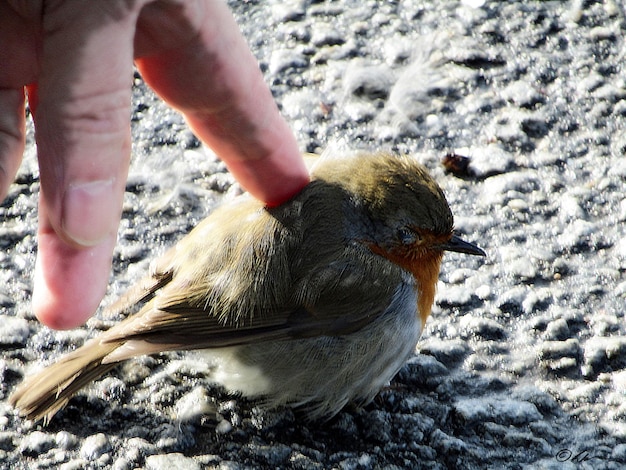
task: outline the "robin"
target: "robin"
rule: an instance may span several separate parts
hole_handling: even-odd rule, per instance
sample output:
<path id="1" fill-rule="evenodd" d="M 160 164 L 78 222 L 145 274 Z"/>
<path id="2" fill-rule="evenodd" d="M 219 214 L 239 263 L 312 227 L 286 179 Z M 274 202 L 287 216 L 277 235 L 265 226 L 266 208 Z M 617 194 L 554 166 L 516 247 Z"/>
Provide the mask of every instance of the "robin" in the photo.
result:
<path id="1" fill-rule="evenodd" d="M 414 350 L 433 303 L 443 251 L 485 256 L 483 250 L 453 234 L 453 216 L 441 188 L 416 159 L 385 154 L 359 155 L 337 159 L 322 158 L 313 168 L 311 181 L 294 199 L 271 209 L 244 195 L 214 211 L 152 266 L 149 274 L 121 299 L 117 308 L 124 311 L 142 303 L 140 310 L 35 375 L 24 381 L 10 399 L 26 418 L 48 421 L 78 390 L 116 366 L 120 362 L 139 355 L 176 350 L 202 350 L 216 366 L 215 380 L 228 389 L 262 401 L 268 407 L 287 405 L 303 409 L 311 419 L 334 416 L 349 402 L 368 403 L 394 376 Z"/>

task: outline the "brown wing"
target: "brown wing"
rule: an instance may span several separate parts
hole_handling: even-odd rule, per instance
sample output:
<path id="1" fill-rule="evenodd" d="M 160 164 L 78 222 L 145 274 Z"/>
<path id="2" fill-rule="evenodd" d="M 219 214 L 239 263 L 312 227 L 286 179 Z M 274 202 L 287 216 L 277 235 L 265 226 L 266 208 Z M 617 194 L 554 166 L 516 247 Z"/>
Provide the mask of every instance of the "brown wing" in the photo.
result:
<path id="1" fill-rule="evenodd" d="M 360 329 L 386 310 L 400 281 L 404 283 L 400 270 L 384 260 L 372 255 L 376 262 L 362 262 L 357 259 L 340 259 L 324 266 L 318 266 L 299 282 L 299 286 L 294 285 L 294 298 L 286 305 L 274 305 L 272 310 L 262 311 L 254 302 L 251 297 L 247 297 L 249 304 L 240 306 L 258 313 L 238 323 L 221 320 L 212 303 L 198 306 L 179 296 L 167 297 L 167 288 L 161 292 L 129 323 L 106 338 L 106 342 L 132 341 L 133 355 L 157 351 L 181 349 L 196 349 L 224 347 L 263 341 L 290 339 L 324 335 L 344 335 Z M 139 342 L 146 342 L 144 352 Z M 376 264 L 381 268 L 374 274 Z"/>
<path id="2" fill-rule="evenodd" d="M 341 206 L 320 208 L 308 203 L 312 196 L 305 193 L 277 213 L 258 208 L 251 217 L 249 208 L 225 218 L 223 213 L 210 217 L 183 240 L 172 257 L 172 266 L 159 271 L 171 274 L 171 280 L 163 286 L 140 312 L 112 329 L 106 335 L 106 342 L 132 341 L 128 348 L 128 356 L 166 350 L 224 347 L 254 342 L 326 335 L 343 335 L 361 328 L 386 310 L 399 283 L 404 279 L 402 270 L 358 243 L 346 243 L 342 228 L 325 222 Z M 119 357 L 126 358 L 127 354 L 119 351 Z"/>

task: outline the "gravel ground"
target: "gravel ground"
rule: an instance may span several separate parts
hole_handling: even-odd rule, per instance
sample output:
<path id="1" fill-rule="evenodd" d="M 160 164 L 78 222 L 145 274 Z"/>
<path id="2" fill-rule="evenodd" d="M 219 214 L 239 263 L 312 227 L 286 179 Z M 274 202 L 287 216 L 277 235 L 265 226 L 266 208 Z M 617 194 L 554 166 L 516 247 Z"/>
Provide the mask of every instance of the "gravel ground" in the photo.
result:
<path id="1" fill-rule="evenodd" d="M 192 354 L 167 354 L 130 361 L 72 401 L 47 428 L 20 420 L 5 400 L 25 373 L 58 356 L 119 319 L 97 316 L 84 329 L 55 333 L 38 324 L 29 310 L 35 244 L 38 177 L 31 132 L 23 167 L 0 211 L 0 311 L 0 468 L 231 469 L 248 468 L 351 469 L 380 468 L 622 468 L 626 463 L 626 328 L 623 317 L 626 294 L 626 133 L 625 10 L 620 1 L 527 2 L 437 1 L 279 1 L 230 3 L 277 99 L 305 151 L 360 149 L 384 149 L 415 154 L 429 167 L 446 192 L 460 233 L 489 252 L 485 260 L 451 254 L 445 256 L 434 310 L 415 355 L 370 407 L 346 410 L 328 423 L 307 423 L 290 410 L 265 411 L 210 384 L 210 368 L 199 363 Z M 106 305 L 145 271 L 148 263 L 203 218 L 215 204 L 240 192 L 228 173 L 188 130 L 180 116 L 162 106 L 136 77 L 133 119 L 133 160 Z M 447 174 L 440 161 L 449 152 L 472 158 L 466 175 Z"/>

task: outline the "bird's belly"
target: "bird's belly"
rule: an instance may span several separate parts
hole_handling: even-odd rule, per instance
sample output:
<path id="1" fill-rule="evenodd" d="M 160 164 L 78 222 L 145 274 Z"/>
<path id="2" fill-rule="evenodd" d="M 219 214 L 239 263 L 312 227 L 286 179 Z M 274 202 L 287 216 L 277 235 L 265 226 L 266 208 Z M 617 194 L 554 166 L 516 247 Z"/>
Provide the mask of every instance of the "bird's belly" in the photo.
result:
<path id="1" fill-rule="evenodd" d="M 340 336 L 324 336 L 313 338 L 264 343 L 207 351 L 217 366 L 214 378 L 228 389 L 252 397 L 262 396 L 270 407 L 287 404 L 304 408 L 311 418 L 335 415 L 349 402 L 354 401 L 364 404 L 372 400 L 397 372 L 413 352 L 423 327 L 417 311 L 417 297 L 414 287 L 409 284 L 402 284 L 386 311 L 365 327 L 352 334 Z"/>

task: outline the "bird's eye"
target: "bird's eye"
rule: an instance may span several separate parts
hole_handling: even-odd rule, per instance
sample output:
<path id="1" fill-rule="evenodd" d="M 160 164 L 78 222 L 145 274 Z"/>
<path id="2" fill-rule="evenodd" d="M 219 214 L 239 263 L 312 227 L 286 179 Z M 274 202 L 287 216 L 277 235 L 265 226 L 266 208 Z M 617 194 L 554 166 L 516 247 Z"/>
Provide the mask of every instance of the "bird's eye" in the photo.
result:
<path id="1" fill-rule="evenodd" d="M 398 240 L 404 245 L 411 245 L 418 241 L 420 237 L 416 232 L 408 228 L 404 227 L 398 230 Z"/>

